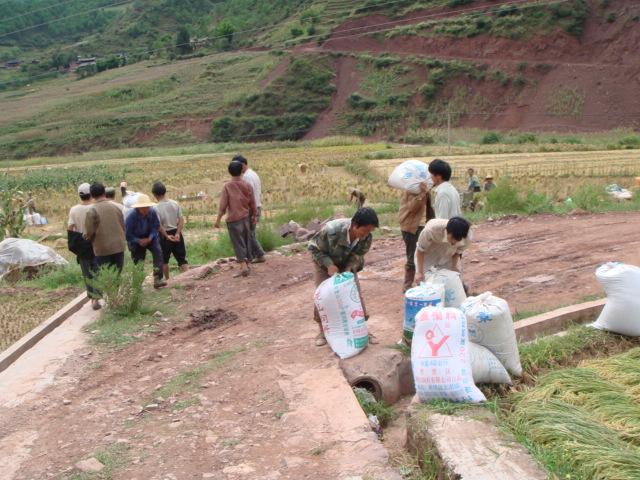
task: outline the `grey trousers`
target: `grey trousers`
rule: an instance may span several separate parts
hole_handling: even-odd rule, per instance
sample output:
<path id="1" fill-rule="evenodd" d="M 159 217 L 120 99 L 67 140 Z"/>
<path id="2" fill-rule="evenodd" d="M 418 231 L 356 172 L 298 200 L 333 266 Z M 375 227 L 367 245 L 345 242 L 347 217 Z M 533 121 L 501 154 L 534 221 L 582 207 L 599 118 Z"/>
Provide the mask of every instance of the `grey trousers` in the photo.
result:
<path id="1" fill-rule="evenodd" d="M 258 240 L 257 241 L 256 232 L 257 224 L 250 222 L 251 234 L 250 247 L 252 258 L 259 258 L 264 257 L 265 253 Z M 261 207 L 258 207 L 258 220 L 260 220 L 262 211 Z"/>
<path id="2" fill-rule="evenodd" d="M 250 217 L 246 217 L 243 219 L 232 222 L 227 222 L 227 227 L 230 239 L 238 262 L 250 262 L 253 258 L 251 248 L 252 231 L 251 226 L 251 221 Z"/>

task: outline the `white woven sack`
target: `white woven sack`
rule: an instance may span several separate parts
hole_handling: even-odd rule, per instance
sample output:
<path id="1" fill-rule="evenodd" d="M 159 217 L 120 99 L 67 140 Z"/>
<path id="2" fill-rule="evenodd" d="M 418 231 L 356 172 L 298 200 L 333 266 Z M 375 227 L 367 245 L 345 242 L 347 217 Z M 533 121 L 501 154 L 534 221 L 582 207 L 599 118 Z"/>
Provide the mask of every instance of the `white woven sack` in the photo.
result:
<path id="1" fill-rule="evenodd" d="M 480 345 L 470 342 L 469 346 L 472 375 L 475 384 L 504 384 L 511 385 L 512 383 L 509 374 L 500 361 L 486 348 Z"/>
<path id="2" fill-rule="evenodd" d="M 609 331 L 628 336 L 640 336 L 640 267 L 614 262 L 601 265 L 596 271 L 596 277 L 603 287 L 607 295 L 607 302 L 599 317 L 592 326 L 596 328 Z"/>
<path id="3" fill-rule="evenodd" d="M 433 182 L 428 171 L 428 165 L 420 160 L 410 159 L 405 161 L 393 170 L 388 180 L 388 185 L 394 188 L 408 191 L 414 194 L 420 193 L 420 183 L 425 182 L 428 188 L 433 187 Z"/>
<path id="4" fill-rule="evenodd" d="M 483 346 L 493 353 L 509 372 L 517 377 L 523 375 L 513 321 L 507 301 L 494 296 L 490 291 L 475 297 L 468 297 L 460 308 L 466 315 L 470 341 Z"/>
<path id="5" fill-rule="evenodd" d="M 457 402 L 470 402 L 477 403 L 487 400 L 473 382 L 465 317 L 459 309 L 436 307 L 426 307 L 420 311 L 416 317 L 416 325 L 412 341 L 411 356 L 412 366 L 417 396 L 422 403 L 435 399 L 445 399 Z"/>
<path id="6" fill-rule="evenodd" d="M 460 277 L 460 273 L 451 270 L 443 269 L 438 269 L 432 266 L 425 274 L 425 282 L 432 283 L 439 283 L 444 285 L 445 289 L 444 306 L 446 307 L 459 308 L 466 299 L 466 295 L 462 281 Z"/>
<path id="7" fill-rule="evenodd" d="M 415 327 L 415 317 L 419 311 L 428 306 L 441 306 L 444 296 L 444 285 L 440 284 L 426 283 L 426 282 L 408 290 L 405 294 L 405 307 L 403 329 L 403 335 L 406 340 L 410 342 L 412 338 Z"/>
<path id="8" fill-rule="evenodd" d="M 367 326 L 358 289 L 354 279 L 353 273 L 348 272 L 335 275 L 320 284 L 315 293 L 314 300 L 319 313 L 327 342 L 335 353 L 342 359 L 353 357 L 366 348 L 369 339 Z"/>

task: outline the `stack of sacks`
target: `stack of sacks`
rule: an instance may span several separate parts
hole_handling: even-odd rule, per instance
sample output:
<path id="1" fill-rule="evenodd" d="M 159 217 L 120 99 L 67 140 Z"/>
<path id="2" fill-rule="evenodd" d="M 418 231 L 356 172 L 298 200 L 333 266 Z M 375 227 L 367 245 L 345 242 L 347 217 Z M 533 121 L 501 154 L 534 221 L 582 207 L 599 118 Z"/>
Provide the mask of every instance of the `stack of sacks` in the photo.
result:
<path id="1" fill-rule="evenodd" d="M 472 377 L 468 335 L 465 316 L 459 309 L 438 307 L 425 307 L 417 314 L 411 349 L 411 359 L 417 397 L 422 403 L 437 399 L 444 399 L 452 401 L 478 403 L 487 400 L 476 386 Z"/>
<path id="2" fill-rule="evenodd" d="M 522 371 L 513 322 L 507 301 L 494 296 L 490 291 L 476 297 L 469 297 L 460 307 L 466 316 L 470 341 L 473 343 L 472 352 L 472 360 L 476 358 L 472 365 L 474 381 L 478 383 L 511 383 L 509 373 L 515 376 L 522 376 Z"/>

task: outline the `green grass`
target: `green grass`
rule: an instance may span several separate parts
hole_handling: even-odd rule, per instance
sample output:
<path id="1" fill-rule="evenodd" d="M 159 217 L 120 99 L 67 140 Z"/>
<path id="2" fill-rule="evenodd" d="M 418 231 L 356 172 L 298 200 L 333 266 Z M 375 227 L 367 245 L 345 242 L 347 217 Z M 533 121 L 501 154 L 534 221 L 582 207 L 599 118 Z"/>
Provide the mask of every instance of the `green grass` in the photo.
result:
<path id="1" fill-rule="evenodd" d="M 231 360 L 239 353 L 246 350 L 243 348 L 233 350 L 225 351 L 214 355 L 206 362 L 193 369 L 188 370 L 179 374 L 174 377 L 161 387 L 154 392 L 153 398 L 159 397 L 167 398 L 174 396 L 180 393 L 193 391 L 199 388 L 199 381 L 207 374 L 217 368 L 222 366 Z"/>
<path id="2" fill-rule="evenodd" d="M 396 416 L 396 413 L 392 406 L 387 405 L 385 402 L 381 401 L 372 400 L 372 395 L 360 388 L 354 388 L 354 393 L 360 405 L 366 414 L 376 416 L 381 426 L 384 427 Z"/>
<path id="3" fill-rule="evenodd" d="M 81 270 L 79 265 L 73 257 L 66 266 L 55 266 L 45 267 L 37 277 L 29 280 L 23 280 L 18 283 L 23 286 L 35 287 L 47 290 L 57 290 L 61 288 L 72 287 L 84 288 L 84 282 Z"/>
<path id="4" fill-rule="evenodd" d="M 93 456 L 104 465 L 104 469 L 98 473 L 77 473 L 64 477 L 65 480 L 111 480 L 118 469 L 125 467 L 130 461 L 131 454 L 129 445 L 121 443 L 117 443 L 96 451 Z"/>
<path id="5" fill-rule="evenodd" d="M 122 316 L 108 310 L 104 311 L 99 319 L 85 327 L 85 331 L 93 333 L 90 340 L 92 344 L 108 348 L 115 348 L 122 347 L 140 340 L 146 333 L 155 331 L 155 325 L 160 319 L 152 315 L 157 311 L 167 314 L 172 313 L 172 305 L 168 302 L 169 290 L 148 292 L 140 311 L 127 316 Z"/>

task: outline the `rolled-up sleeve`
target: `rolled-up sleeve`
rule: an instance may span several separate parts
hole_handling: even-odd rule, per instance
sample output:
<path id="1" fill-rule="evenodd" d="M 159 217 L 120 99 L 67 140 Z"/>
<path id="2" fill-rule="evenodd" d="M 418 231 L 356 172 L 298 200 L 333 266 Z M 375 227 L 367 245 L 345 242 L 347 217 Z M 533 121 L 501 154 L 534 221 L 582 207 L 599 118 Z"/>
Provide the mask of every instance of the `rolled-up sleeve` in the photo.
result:
<path id="1" fill-rule="evenodd" d="M 418 251 L 423 252 L 427 251 L 433 243 L 433 233 L 429 225 L 427 225 L 420 234 L 416 247 Z"/>

